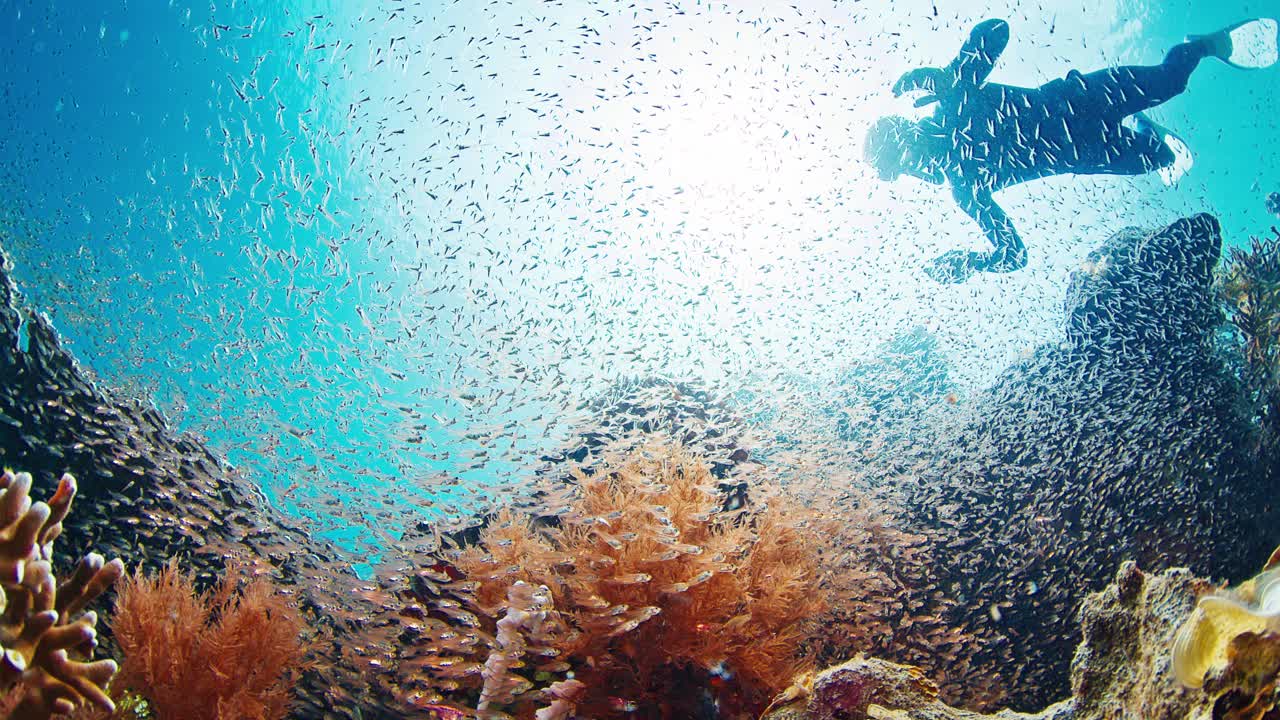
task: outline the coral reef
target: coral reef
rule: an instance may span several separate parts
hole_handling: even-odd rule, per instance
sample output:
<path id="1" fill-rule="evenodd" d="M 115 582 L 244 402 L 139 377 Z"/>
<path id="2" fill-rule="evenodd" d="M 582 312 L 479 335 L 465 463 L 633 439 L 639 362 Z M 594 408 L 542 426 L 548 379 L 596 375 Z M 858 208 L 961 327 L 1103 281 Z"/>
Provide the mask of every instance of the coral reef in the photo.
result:
<path id="1" fill-rule="evenodd" d="M 1195 609 L 1183 623 L 1175 638 L 1172 654 L 1172 667 L 1175 677 L 1187 688 L 1208 688 L 1210 692 L 1229 691 L 1247 700 L 1234 716 L 1251 717 L 1270 710 L 1280 698 L 1275 684 L 1280 678 L 1280 571 L 1274 554 L 1272 560 L 1261 574 L 1228 591 L 1215 592 L 1200 598 Z"/>
<path id="2" fill-rule="evenodd" d="M 1244 360 L 1242 373 L 1252 415 L 1261 430 L 1259 434 L 1260 451 L 1274 457 L 1280 445 L 1280 230 L 1273 238 L 1265 240 L 1253 238 L 1248 249 L 1232 249 L 1219 279 L 1219 292 L 1229 307 L 1231 320 L 1243 345 Z"/>
<path id="3" fill-rule="evenodd" d="M 711 399 L 670 383 L 640 383 L 606 399 L 609 427 L 547 461 L 555 490 L 522 507 L 541 516 L 506 513 L 465 537 L 478 543 L 456 555 L 440 551 L 435 527 L 420 527 L 417 568 L 364 583 L 343 570 L 340 555 L 282 520 L 252 486 L 190 436 L 175 435 L 153 408 L 92 386 L 43 316 L 23 307 L 0 259 L 0 462 L 37 469 L 37 479 L 72 469 L 91 503 L 65 523 L 67 538 L 136 558 L 153 570 L 174 554 L 206 585 L 230 556 L 249 559 L 293 593 L 301 610 L 327 630 L 302 685 L 297 717 L 392 718 L 415 712 L 457 718 L 484 698 L 487 713 L 536 717 L 748 714 L 762 706 L 798 663 L 856 650 L 919 665 L 924 676 L 897 669 L 896 693 L 919 690 L 916 709 L 867 706 L 867 713 L 942 713 L 956 699 L 989 706 L 1003 695 L 1020 708 L 1037 707 L 1074 678 L 1083 684 L 1070 704 L 1086 717 L 1108 717 L 1153 706 L 1170 718 L 1185 710 L 1243 718 L 1266 711 L 1268 631 L 1242 633 L 1227 652 L 1256 659 L 1240 677 L 1210 671 L 1202 689 L 1178 688 L 1147 634 L 1123 655 L 1121 637 L 1136 626 L 1171 636 L 1179 621 L 1154 605 L 1189 611 L 1194 600 L 1160 576 L 1144 577 L 1138 601 L 1090 599 L 1085 607 L 1088 659 L 1069 669 L 1071 618 L 1084 595 L 1123 557 L 1242 576 L 1265 552 L 1256 529 L 1276 526 L 1274 458 L 1258 463 L 1258 439 L 1266 430 L 1214 343 L 1220 319 L 1210 274 L 1222 243 L 1215 220 L 1201 215 L 1153 232 L 1122 232 L 1093 256 L 1072 286 L 1064 342 L 1039 349 L 988 392 L 947 413 L 948 427 L 913 425 L 908 433 L 888 434 L 865 475 L 897 480 L 903 502 L 870 500 L 852 491 L 829 505 L 850 516 L 838 532 L 811 513 L 793 512 L 744 488 L 748 446 L 727 413 L 700 411 Z M 665 467 L 619 464 L 619 454 L 652 430 L 684 433 L 714 457 L 710 471 L 691 471 L 697 492 L 669 499 Z M 821 637 L 812 637 L 807 620 L 827 598 L 838 598 Z M 891 671 L 869 660 L 862 670 L 827 675 L 832 684 Z M 566 460 L 576 456 L 595 469 L 564 483 Z M 861 583 L 831 587 L 836 572 Z M 1163 663 L 1166 675 L 1131 669 Z M 1260 348 L 1271 330 L 1263 321 L 1256 333 Z M 679 503 L 704 508 L 678 517 Z M 1257 284 L 1246 308 L 1259 307 Z"/>
<path id="4" fill-rule="evenodd" d="M 1171 667 L 1171 650 L 1178 626 L 1194 607 L 1197 597 L 1211 588 L 1211 584 L 1184 569 L 1167 570 L 1157 575 L 1144 574 L 1133 561 L 1122 564 L 1111 585 L 1087 598 L 1079 614 L 1083 640 L 1072 660 L 1071 688 L 1077 717 L 1088 718 L 1130 717 L 1161 718 L 1190 718 L 1197 696 L 1179 686 Z"/>
<path id="5" fill-rule="evenodd" d="M 557 523 L 557 515 L 571 504 L 577 485 L 572 468 L 590 472 L 596 468 L 616 466 L 655 437 L 677 443 L 707 464 L 728 510 L 744 504 L 748 487 L 741 474 L 756 467 L 749 457 L 756 443 L 744 419 L 730 408 L 724 399 L 693 383 L 649 378 L 645 379 L 622 379 L 578 409 L 586 413 L 581 425 L 560 447 L 544 455 L 526 489 L 503 500 L 503 506 L 531 516 L 535 525 Z M 442 534 L 459 544 L 476 544 L 482 529 L 493 519 L 494 512 L 481 517 L 463 516 L 461 525 L 412 523 L 410 530 L 399 539 L 399 544 L 437 549 L 435 538 Z"/>
<path id="6" fill-rule="evenodd" d="M 97 387 L 64 346 L 47 317 L 22 303 L 7 256 L 0 252 L 0 464 L 27 469 L 37 478 L 59 476 L 64 470 L 76 476 L 82 503 L 78 511 L 63 522 L 64 535 L 72 544 L 96 547 L 103 555 L 126 557 L 155 572 L 171 557 L 182 555 L 184 568 L 203 585 L 215 583 L 229 556 L 272 569 L 278 583 L 290 588 L 309 622 L 326 633 L 311 646 L 315 662 L 300 684 L 298 717 L 399 718 L 398 710 L 378 707 L 365 692 L 367 681 L 357 668 L 344 664 L 345 637 L 363 631 L 376 608 L 360 594 L 364 584 L 353 574 L 336 549 L 295 526 L 269 505 L 255 486 L 210 451 L 199 437 L 174 432 L 152 405 L 112 389 Z"/>
<path id="7" fill-rule="evenodd" d="M 535 720 L 569 720 L 575 716 L 578 703 L 582 697 L 586 687 L 583 683 L 574 679 L 568 679 L 554 683 L 543 692 L 552 699 L 551 704 L 535 713 Z"/>
<path id="8" fill-rule="evenodd" d="M 1029 714 L 1005 710 L 990 714 L 982 714 L 950 707 L 938 699 L 938 687 L 917 668 L 878 659 L 858 658 L 820 672 L 802 676 L 789 688 L 778 696 L 762 716 L 762 720 L 861 720 L 868 717 L 877 720 L 1065 720 L 1072 719 L 1070 702 L 1060 703 L 1041 713 Z"/>
<path id="9" fill-rule="evenodd" d="M 516 498 L 509 506 L 534 516 L 536 522 L 554 522 L 555 515 L 571 502 L 576 483 L 571 468 L 591 472 L 598 468 L 616 466 L 655 437 L 677 443 L 707 465 L 728 507 L 736 507 L 745 501 L 746 485 L 739 476 L 741 467 L 749 466 L 751 449 L 758 445 L 743 418 L 726 404 L 725 400 L 694 384 L 651 378 L 620 381 L 586 405 L 590 418 L 558 451 L 544 456 L 528 498 Z M 459 537 L 470 543 L 475 542 L 483 523 L 474 525 Z"/>
<path id="10" fill-rule="evenodd" d="M 30 474 L 5 471 L 0 477 L 0 650 L 0 689 L 10 701 L 10 720 L 39 720 L 60 713 L 68 713 L 88 703 L 110 712 L 114 707 L 104 688 L 118 669 L 112 660 L 91 661 L 90 656 L 96 645 L 97 613 L 85 609 L 124 573 L 120 559 L 105 562 L 102 556 L 90 553 L 81 560 L 72 577 L 59 585 L 53 573 L 53 543 L 61 534 L 77 490 L 75 478 L 64 474 L 50 502 L 32 502 L 29 496 L 33 481 Z"/>
<path id="11" fill-rule="evenodd" d="M 822 616 L 823 633 L 811 642 L 818 662 L 825 664 L 838 663 L 859 654 L 922 667 L 936 680 L 944 697 L 984 698 L 993 702 L 1004 696 L 999 677 L 972 665 L 975 654 L 985 649 L 982 637 L 952 620 L 963 615 L 963 599 L 947 592 L 938 569 L 947 567 L 948 554 L 954 550 L 939 542 L 937 534 L 909 528 L 909 515 L 890 484 L 880 481 L 890 492 L 864 487 L 865 478 L 814 471 L 804 475 L 784 470 L 786 492 L 811 507 L 832 509 L 820 520 L 814 519 L 832 552 L 824 554 L 823 572 L 832 607 Z M 753 485 L 772 483 L 775 464 L 766 465 L 751 477 Z"/>
<path id="12" fill-rule="evenodd" d="M 482 714 L 495 704 L 505 705 L 511 703 L 515 696 L 528 690 L 531 684 L 512 671 L 522 666 L 522 657 L 526 654 L 530 641 L 545 647 L 551 646 L 551 626 L 563 627 L 554 609 L 549 589 L 545 585 L 535 589 L 520 580 L 508 587 L 506 611 L 498 621 L 494 646 L 481 671 L 483 684 L 477 708 Z"/>
<path id="13" fill-rule="evenodd" d="M 242 584 L 241 572 L 232 566 L 215 588 L 198 595 L 192 577 L 182 575 L 173 561 L 152 578 L 136 572 L 121 584 L 111 623 L 123 656 L 120 673 L 112 688 L 116 693 L 133 693 L 145 699 L 156 720 L 279 720 L 285 717 L 292 699 L 294 686 L 304 665 L 303 622 L 286 597 L 264 576 L 253 577 Z"/>

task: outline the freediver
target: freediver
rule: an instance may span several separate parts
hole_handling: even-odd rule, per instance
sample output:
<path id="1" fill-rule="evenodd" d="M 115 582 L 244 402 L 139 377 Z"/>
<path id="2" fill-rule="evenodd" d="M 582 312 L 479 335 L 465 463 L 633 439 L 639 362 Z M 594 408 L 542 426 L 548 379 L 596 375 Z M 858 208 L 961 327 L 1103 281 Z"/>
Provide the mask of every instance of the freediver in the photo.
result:
<path id="1" fill-rule="evenodd" d="M 938 282 L 964 282 L 976 272 L 1012 272 L 1027 265 L 1026 249 L 1011 221 L 991 197 L 994 192 L 1018 183 L 1059 174 L 1101 174 L 1138 175 L 1158 170 L 1166 184 L 1171 184 L 1191 166 L 1191 152 L 1181 140 L 1141 112 L 1165 102 L 1185 91 L 1190 76 L 1203 58 L 1212 57 L 1239 68 L 1262 68 L 1275 63 L 1278 41 L 1276 20 L 1250 19 L 1208 35 L 1193 36 L 1170 50 L 1160 65 L 1116 67 L 1085 74 L 1072 70 L 1065 77 L 1032 89 L 985 81 L 1009 40 L 1009 24 L 994 18 L 976 26 L 957 56 L 946 68 L 920 68 L 907 72 L 892 86 L 895 97 L 914 90 L 926 93 L 914 106 L 937 105 L 931 116 L 917 122 L 898 116 L 881 117 L 869 130 L 864 157 L 885 181 L 907 174 L 935 184 L 950 184 L 956 203 L 979 224 L 993 248 L 987 252 L 951 251 L 934 260 L 926 272 Z"/>

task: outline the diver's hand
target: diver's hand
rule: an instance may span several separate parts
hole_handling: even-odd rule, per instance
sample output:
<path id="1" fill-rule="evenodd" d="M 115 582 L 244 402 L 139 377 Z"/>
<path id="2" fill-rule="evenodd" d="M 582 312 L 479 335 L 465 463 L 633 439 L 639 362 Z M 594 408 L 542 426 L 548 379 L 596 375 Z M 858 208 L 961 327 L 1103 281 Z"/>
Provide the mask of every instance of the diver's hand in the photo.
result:
<path id="1" fill-rule="evenodd" d="M 981 253 L 954 250 L 945 253 L 932 261 L 925 271 L 932 279 L 941 284 L 957 284 L 964 283 L 980 269 L 979 265 L 984 257 Z"/>
<path id="2" fill-rule="evenodd" d="M 900 96 L 904 93 L 916 90 L 925 90 L 933 96 L 946 86 L 945 73 L 941 68 L 926 67 L 912 70 L 901 76 L 893 86 L 892 90 L 895 97 Z"/>

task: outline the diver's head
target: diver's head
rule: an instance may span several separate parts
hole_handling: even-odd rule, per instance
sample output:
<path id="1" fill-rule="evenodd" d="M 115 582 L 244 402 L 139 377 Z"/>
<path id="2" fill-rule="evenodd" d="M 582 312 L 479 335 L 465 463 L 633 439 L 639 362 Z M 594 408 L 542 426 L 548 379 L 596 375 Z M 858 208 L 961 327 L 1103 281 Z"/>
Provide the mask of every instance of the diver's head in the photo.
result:
<path id="1" fill-rule="evenodd" d="M 887 181 L 894 180 L 909 169 L 903 166 L 907 148 L 906 144 L 911 122 L 905 118 L 898 116 L 886 116 L 876 121 L 868 132 L 864 148 L 864 160 L 875 168 L 880 178 Z"/>

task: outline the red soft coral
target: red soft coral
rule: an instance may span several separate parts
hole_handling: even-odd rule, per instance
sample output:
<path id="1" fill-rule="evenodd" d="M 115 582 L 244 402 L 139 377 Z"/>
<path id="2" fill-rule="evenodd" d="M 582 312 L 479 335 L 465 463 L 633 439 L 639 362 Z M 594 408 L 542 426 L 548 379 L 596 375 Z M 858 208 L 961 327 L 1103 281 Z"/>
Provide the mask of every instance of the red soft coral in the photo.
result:
<path id="1" fill-rule="evenodd" d="M 139 573 L 125 580 L 118 595 L 112 626 L 125 659 L 113 690 L 136 692 L 147 700 L 157 720 L 278 720 L 286 716 L 294 683 L 303 666 L 302 623 L 297 612 L 266 577 L 253 577 L 241 589 L 240 574 L 234 567 L 212 591 L 197 595 L 192 579 L 180 573 L 173 562 L 152 578 Z"/>

